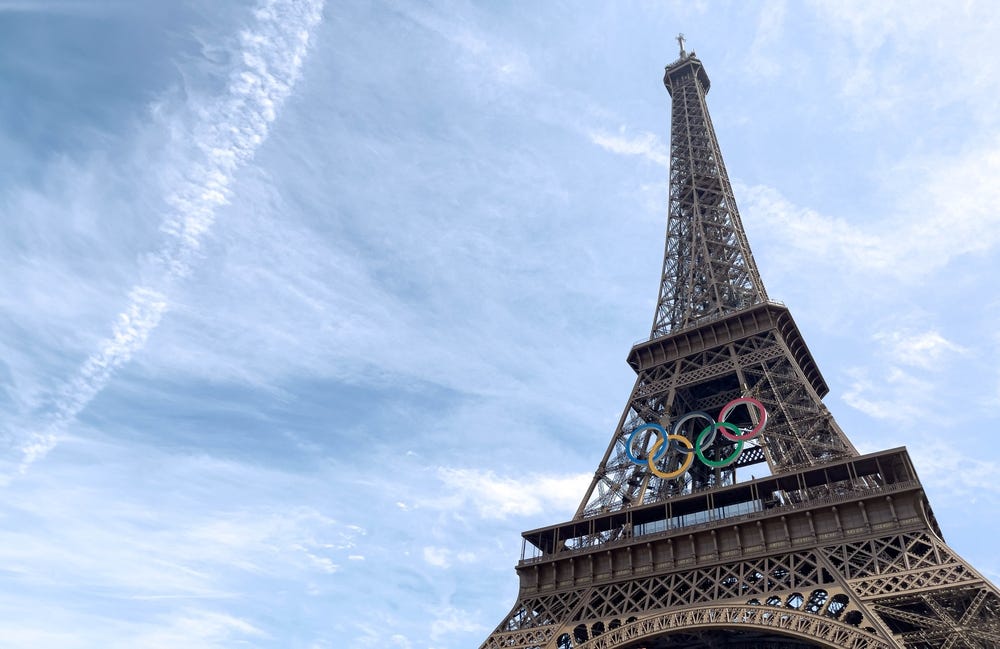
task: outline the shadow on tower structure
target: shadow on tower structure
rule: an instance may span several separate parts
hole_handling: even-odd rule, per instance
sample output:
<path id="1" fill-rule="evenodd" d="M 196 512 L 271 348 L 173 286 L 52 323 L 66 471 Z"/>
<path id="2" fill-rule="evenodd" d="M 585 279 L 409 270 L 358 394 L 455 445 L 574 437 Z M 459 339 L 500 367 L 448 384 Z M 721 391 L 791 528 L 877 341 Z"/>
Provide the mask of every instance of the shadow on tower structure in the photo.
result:
<path id="1" fill-rule="evenodd" d="M 1000 591 L 946 545 L 905 447 L 860 456 L 821 401 L 829 389 L 786 307 L 768 298 L 748 245 L 705 100 L 711 82 L 702 64 L 681 42 L 680 58 L 666 68 L 664 82 L 672 100 L 668 226 L 659 294 L 650 339 L 632 347 L 627 360 L 638 376 L 616 430 L 574 518 L 567 522 L 523 533 L 523 554 L 516 568 L 520 581 L 518 601 L 480 649 L 868 648 L 1000 648 Z M 767 462 L 769 477 L 737 482 L 736 469 Z"/>

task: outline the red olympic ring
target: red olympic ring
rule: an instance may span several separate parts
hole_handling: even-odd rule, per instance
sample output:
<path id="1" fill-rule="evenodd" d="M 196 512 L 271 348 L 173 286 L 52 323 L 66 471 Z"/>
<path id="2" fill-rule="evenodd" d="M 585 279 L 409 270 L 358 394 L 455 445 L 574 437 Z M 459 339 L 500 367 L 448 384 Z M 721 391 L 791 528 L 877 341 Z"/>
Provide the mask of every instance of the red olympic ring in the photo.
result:
<path id="1" fill-rule="evenodd" d="M 759 411 L 759 417 L 757 425 L 750 431 L 741 435 L 735 435 L 727 431 L 725 428 L 721 429 L 722 435 L 732 441 L 745 441 L 754 438 L 763 431 L 768 419 L 768 414 L 762 403 L 758 400 L 751 397 L 741 397 L 731 401 L 721 409 L 718 419 L 719 422 L 724 422 L 726 418 L 737 405 L 744 404 L 752 405 Z"/>

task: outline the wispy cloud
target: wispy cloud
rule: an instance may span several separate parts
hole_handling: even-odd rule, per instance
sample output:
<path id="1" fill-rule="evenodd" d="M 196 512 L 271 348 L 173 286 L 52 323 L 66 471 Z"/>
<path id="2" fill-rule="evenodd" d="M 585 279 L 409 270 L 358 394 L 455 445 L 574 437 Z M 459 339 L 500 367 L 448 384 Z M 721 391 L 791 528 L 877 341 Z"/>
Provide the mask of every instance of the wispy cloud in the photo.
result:
<path id="1" fill-rule="evenodd" d="M 540 513 L 550 507 L 564 511 L 574 509 L 583 496 L 592 476 L 588 474 L 571 475 L 567 476 L 527 475 L 506 477 L 498 476 L 492 471 L 452 468 L 440 468 L 437 475 L 450 491 L 449 500 L 458 499 L 472 505 L 481 517 L 489 519 L 501 519 L 513 516 L 522 516 Z"/>
<path id="2" fill-rule="evenodd" d="M 947 339 L 935 330 L 917 331 L 904 327 L 896 329 L 877 331 L 872 337 L 875 357 L 885 361 L 872 368 L 861 366 L 849 369 L 850 382 L 843 398 L 848 405 L 876 419 L 891 421 L 936 421 L 940 423 L 942 418 L 937 411 L 946 397 L 942 396 L 949 379 L 944 373 L 953 357 L 967 354 L 968 350 Z"/>
<path id="3" fill-rule="evenodd" d="M 905 12 L 890 3 L 832 0 L 814 0 L 813 5 L 822 24 L 835 35 L 828 44 L 829 60 L 836 66 L 833 72 L 840 77 L 842 97 L 849 102 L 864 101 L 865 110 L 854 113 L 853 118 L 870 124 L 876 116 L 893 118 L 915 110 L 937 110 L 955 102 L 964 102 L 980 122 L 996 124 L 1000 78 L 997 58 L 986 53 L 996 50 L 993 35 L 1000 24 L 1000 13 L 995 4 L 987 2 L 969 2 L 961 10 L 931 1 L 918 1 L 908 4 Z M 954 77 L 955 69 L 962 70 L 961 82 Z"/>
<path id="4" fill-rule="evenodd" d="M 466 611 L 450 607 L 437 614 L 431 625 L 430 636 L 433 641 L 439 641 L 446 636 L 459 633 L 465 633 L 484 632 L 488 630 L 485 626 L 477 622 L 475 616 Z"/>
<path id="5" fill-rule="evenodd" d="M 626 129 L 622 127 L 617 135 L 599 131 L 593 131 L 588 135 L 593 143 L 610 152 L 622 155 L 640 156 L 662 167 L 669 168 L 669 157 L 666 148 L 657 135 L 647 132 L 631 136 L 627 135 Z"/>
<path id="6" fill-rule="evenodd" d="M 276 625 L 254 613 L 258 608 L 274 611 L 269 595 L 281 590 L 306 598 L 332 590 L 342 573 L 336 567 L 347 564 L 359 565 L 358 550 L 366 530 L 335 519 L 321 509 L 324 503 L 308 495 L 319 492 L 317 481 L 272 469 L 202 457 L 183 457 L 150 447 L 140 454 L 133 447 L 95 443 L 89 436 L 66 440 L 63 453 L 47 462 L 45 471 L 34 471 L 7 487 L 0 517 L 18 524 L 5 526 L 0 535 L 0 560 L 6 568 L 7 589 L 0 589 L 0 625 L 6 637 L 38 637 L 37 644 L 27 642 L 20 646 L 230 646 L 246 638 L 259 640 L 272 634 Z M 78 635 L 84 640 L 60 643 L 58 638 L 45 636 L 48 628 L 81 629 L 88 626 L 92 611 L 82 604 L 80 593 L 86 593 L 86 600 L 108 602 L 120 617 Z M 93 458 L 100 471 L 88 472 L 64 461 L 66 454 Z M 50 602 L 49 617 L 34 614 L 31 593 Z M 159 493 L 154 504 L 147 499 L 150 490 Z M 277 494 L 300 494 L 290 502 Z"/>
<path id="7" fill-rule="evenodd" d="M 778 75 L 781 70 L 780 56 L 768 50 L 782 36 L 787 9 L 787 3 L 783 0 L 769 0 L 760 7 L 755 34 L 746 63 L 751 74 L 761 77 L 773 77 Z"/>
<path id="8" fill-rule="evenodd" d="M 945 266 L 961 255 L 987 251 L 1000 247 L 1000 213 L 991 206 L 1000 203 L 1000 188 L 994 180 L 1000 172 L 1000 144 L 999 140 L 957 156 L 945 156 L 902 164 L 886 182 L 886 190 L 898 194 L 885 218 L 870 222 L 822 214 L 811 208 L 795 205 L 775 189 L 763 186 L 742 187 L 743 205 L 756 223 L 765 225 L 768 234 L 786 244 L 784 259 L 798 265 L 820 261 L 859 275 L 873 270 L 900 280 L 917 280 Z M 906 177 L 906 184 L 897 180 Z"/>
<path id="9" fill-rule="evenodd" d="M 850 371 L 852 380 L 842 399 L 850 406 L 876 419 L 894 421 L 926 420 L 933 409 L 932 396 L 934 392 L 934 384 L 913 375 L 896 366 L 890 366 L 873 377 L 869 369 L 857 368 Z"/>
<path id="10" fill-rule="evenodd" d="M 478 91 L 488 96 L 497 96 L 497 86 L 522 85 L 534 79 L 534 71 L 530 60 L 523 50 L 491 31 L 479 29 L 470 21 L 457 18 L 449 12 L 445 14 L 420 5 L 403 3 L 399 7 L 410 19 L 443 38 L 459 49 L 463 66 L 475 71 L 471 77 Z"/>
<path id="11" fill-rule="evenodd" d="M 163 621 L 163 625 L 159 628 L 142 633 L 129 640 L 137 646 L 148 647 L 152 649 L 168 649 L 180 646 L 190 646 L 194 643 L 201 647 L 224 647 L 231 646 L 235 643 L 244 643 L 251 639 L 259 639 L 267 637 L 266 633 L 248 621 L 231 615 L 205 610 L 191 609 Z"/>
<path id="12" fill-rule="evenodd" d="M 917 444 L 908 444 L 909 449 L 923 482 L 933 489 L 933 493 L 947 498 L 947 504 L 965 506 L 981 500 L 993 503 L 1000 501 L 1000 483 L 995 479 L 1000 471 L 1000 463 L 988 457 L 982 457 L 971 443 L 964 444 L 959 440 L 944 441 L 939 438 L 924 438 Z"/>
<path id="13" fill-rule="evenodd" d="M 225 95 L 213 101 L 186 106 L 177 124 L 192 123 L 182 137 L 197 144 L 169 162 L 180 166 L 174 172 L 180 179 L 164 200 L 168 206 L 161 229 L 167 238 L 161 248 L 152 255 L 161 271 L 153 282 L 133 287 L 125 310 L 117 317 L 111 336 L 102 341 L 58 394 L 52 413 L 43 413 L 45 423 L 26 434 L 19 443 L 23 457 L 18 470 L 23 472 L 33 462 L 44 456 L 56 443 L 63 430 L 105 386 L 116 371 L 141 349 L 169 306 L 169 293 L 174 283 L 188 276 L 219 208 L 227 204 L 237 171 L 248 163 L 269 132 L 269 128 L 299 75 L 313 29 L 322 15 L 322 0 L 264 0 L 253 12 L 255 23 L 240 34 L 240 50 L 234 53 L 239 63 L 231 74 Z"/>
<path id="14" fill-rule="evenodd" d="M 112 496 L 108 489 L 88 483 L 89 494 L 68 494 L 64 488 L 35 486 L 29 495 L 56 497 L 61 501 L 43 509 L 35 502 L 34 518 L 59 530 L 43 542 L 25 543 L 24 531 L 3 532 L 4 550 L 0 553 L 7 566 L 21 566 L 18 582 L 24 589 L 53 588 L 66 581 L 120 598 L 228 599 L 238 595 L 244 578 L 281 579 L 297 575 L 317 578 L 337 572 L 337 562 L 346 558 L 351 550 L 344 541 L 352 548 L 360 534 L 309 506 L 300 505 L 289 511 L 275 511 L 275 506 L 262 504 L 259 489 L 248 495 L 256 500 L 254 506 L 241 508 L 238 502 L 216 503 L 210 510 L 161 512 L 158 516 L 144 507 L 140 498 L 127 497 L 113 507 L 101 500 Z M 244 467 L 224 469 L 271 484 L 280 484 L 285 478 Z M 4 509 L 6 516 L 23 517 L 28 506 L 19 499 Z M 176 498 L 183 501 L 205 486 L 204 479 L 181 490 Z M 178 478 L 184 471 L 171 471 Z M 217 481 L 212 488 L 224 489 Z M 99 514 L 85 514 L 103 508 Z"/>
<path id="15" fill-rule="evenodd" d="M 434 546 L 428 546 L 423 548 L 423 558 L 425 562 L 433 566 L 441 568 L 447 568 L 454 563 L 465 563 L 469 564 L 474 563 L 477 559 L 476 554 L 467 550 L 452 550 L 447 548 Z"/>
<path id="16" fill-rule="evenodd" d="M 950 356 L 966 354 L 968 350 L 948 340 L 936 330 L 917 332 L 905 328 L 896 330 L 878 332 L 874 338 L 893 362 L 920 368 L 927 370 L 940 369 L 941 364 Z"/>

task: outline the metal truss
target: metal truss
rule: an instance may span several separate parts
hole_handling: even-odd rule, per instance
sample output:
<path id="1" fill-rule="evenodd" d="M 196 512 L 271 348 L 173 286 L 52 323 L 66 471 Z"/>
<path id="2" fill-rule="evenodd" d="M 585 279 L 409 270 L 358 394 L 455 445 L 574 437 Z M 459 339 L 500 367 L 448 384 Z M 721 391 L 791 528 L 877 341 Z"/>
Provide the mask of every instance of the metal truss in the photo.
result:
<path id="1" fill-rule="evenodd" d="M 761 330 L 720 344 L 686 345 L 686 356 L 665 355 L 640 369 L 625 411 L 591 485 L 576 513 L 582 518 L 733 482 L 735 469 L 766 461 L 772 473 L 858 454 L 822 402 L 814 381 L 810 380 L 792 349 L 801 340 L 783 306 L 772 303 L 750 308 L 713 322 L 712 328 L 741 332 Z M 741 396 L 752 396 L 764 404 L 771 417 L 759 444 L 745 447 L 737 461 L 725 470 L 713 470 L 697 466 L 683 475 L 669 480 L 655 476 L 648 466 L 637 465 L 628 458 L 626 445 L 634 429 L 651 422 L 668 427 L 685 413 L 696 411 L 716 412 L 724 403 Z M 646 458 L 654 441 L 651 433 L 633 441 L 632 452 Z M 732 445 L 719 436 L 712 451 L 721 457 L 731 452 Z M 685 432 L 694 444 L 697 429 Z M 750 425 L 749 418 L 740 423 Z"/>
<path id="2" fill-rule="evenodd" d="M 664 259 L 658 302 L 651 334 L 653 338 L 729 313 L 766 300 L 767 295 L 754 261 L 742 224 L 705 100 L 709 82 L 700 62 L 693 53 L 668 66 L 664 82 L 672 97 L 670 187 L 668 221 Z"/>
<path id="3" fill-rule="evenodd" d="M 650 340 L 634 345 L 627 358 L 638 378 L 593 480 L 571 521 L 524 533 L 518 602 L 480 649 L 983 649 L 1000 647 L 1000 592 L 945 544 L 905 448 L 860 456 L 821 401 L 829 390 L 786 307 L 768 300 L 744 233 L 705 101 L 710 81 L 699 60 L 683 51 L 680 59 L 667 67 L 664 82 L 672 98 L 670 201 L 663 272 Z M 722 435 L 703 439 L 701 462 L 691 462 L 681 451 L 717 428 L 703 421 L 725 414 L 727 424 L 754 440 L 741 446 Z M 766 462 L 766 477 L 737 480 L 737 471 Z M 662 458 L 656 450 L 666 432 L 679 436 Z M 765 414 L 745 405 L 725 410 L 734 399 L 754 400 Z M 687 413 L 707 413 L 688 422 Z"/>
<path id="4" fill-rule="evenodd" d="M 789 649 L 796 647 L 813 647 L 816 640 L 823 641 L 826 646 L 847 649 L 890 649 L 892 645 L 839 621 L 777 607 L 757 606 L 751 608 L 740 606 L 718 607 L 713 606 L 666 613 L 624 625 L 575 646 L 579 649 L 609 649 L 628 646 L 640 641 L 643 647 L 651 646 L 649 638 L 659 638 L 656 648 L 679 647 L 731 647 L 735 645 L 758 649 L 770 647 Z M 726 629 L 726 632 L 704 633 L 714 629 Z M 793 639 L 800 639 L 808 642 L 797 642 Z M 563 647 L 573 646 L 564 642 Z M 734 632 L 733 627 L 741 629 Z"/>
<path id="5" fill-rule="evenodd" d="M 605 649 L 632 647 L 808 647 L 924 649 L 997 647 L 1000 640 L 1000 593 L 928 530 L 913 530 L 841 544 L 824 545 L 726 563 L 661 570 L 654 559 L 646 571 L 640 556 L 632 568 L 640 575 L 596 584 L 580 576 L 578 587 L 551 594 L 525 592 L 512 612 L 483 645 L 483 649 Z"/>

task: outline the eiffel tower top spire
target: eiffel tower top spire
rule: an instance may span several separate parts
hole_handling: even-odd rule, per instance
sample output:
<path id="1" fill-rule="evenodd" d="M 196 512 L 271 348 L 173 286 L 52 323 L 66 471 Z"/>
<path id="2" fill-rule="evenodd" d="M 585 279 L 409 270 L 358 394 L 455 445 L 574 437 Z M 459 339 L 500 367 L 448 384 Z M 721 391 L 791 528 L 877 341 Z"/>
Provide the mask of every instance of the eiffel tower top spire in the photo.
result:
<path id="1" fill-rule="evenodd" d="M 705 99 L 710 86 L 708 75 L 694 52 L 686 53 L 683 34 L 677 37 L 681 56 L 665 68 L 664 84 L 672 99 L 670 155 L 669 210 L 663 268 L 656 311 L 650 336 L 651 340 L 688 327 L 717 319 L 755 304 L 767 301 L 767 294 L 753 258 L 739 214 Z"/>

